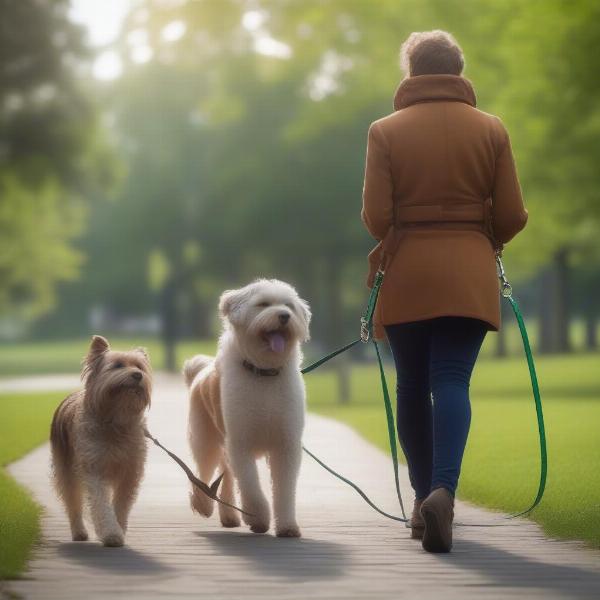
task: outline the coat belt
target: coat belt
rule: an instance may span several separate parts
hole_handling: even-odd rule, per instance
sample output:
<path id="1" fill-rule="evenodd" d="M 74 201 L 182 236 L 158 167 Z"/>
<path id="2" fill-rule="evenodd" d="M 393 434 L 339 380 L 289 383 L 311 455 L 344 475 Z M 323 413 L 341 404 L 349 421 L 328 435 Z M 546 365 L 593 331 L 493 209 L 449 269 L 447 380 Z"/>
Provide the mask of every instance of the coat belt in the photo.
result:
<path id="1" fill-rule="evenodd" d="M 399 243 L 406 230 L 415 227 L 433 227 L 437 225 L 446 223 L 459 224 L 480 224 L 482 232 L 487 235 L 495 248 L 500 247 L 493 237 L 492 220 L 492 202 L 490 198 L 482 202 L 433 205 L 395 206 L 395 222 L 389 229 L 386 235 L 369 254 L 369 272 L 367 280 L 368 287 L 372 287 L 375 275 L 378 269 L 384 270 L 396 252 Z"/>
<path id="2" fill-rule="evenodd" d="M 420 223 L 455 223 L 459 222 L 470 223 L 480 223 L 484 224 L 486 220 L 486 213 L 485 204 L 481 203 L 473 203 L 469 204 L 443 205 L 426 205 L 404 206 L 398 207 L 396 211 L 396 228 L 405 224 Z"/>

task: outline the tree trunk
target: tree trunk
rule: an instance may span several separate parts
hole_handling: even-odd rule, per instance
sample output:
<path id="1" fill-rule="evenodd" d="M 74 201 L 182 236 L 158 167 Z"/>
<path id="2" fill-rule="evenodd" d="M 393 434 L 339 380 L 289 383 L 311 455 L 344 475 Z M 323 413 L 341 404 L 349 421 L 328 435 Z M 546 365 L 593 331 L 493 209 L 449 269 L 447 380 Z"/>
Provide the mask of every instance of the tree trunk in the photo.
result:
<path id="1" fill-rule="evenodd" d="M 194 338 L 203 339 L 209 339 L 214 333 L 211 328 L 213 313 L 205 300 L 198 298 L 197 294 L 193 291 L 190 291 L 190 307 L 189 314 L 190 332 Z"/>
<path id="2" fill-rule="evenodd" d="M 555 350 L 558 352 L 570 352 L 572 348 L 570 340 L 569 295 L 569 277 L 568 250 L 563 248 L 556 253 L 554 257 L 555 279 L 555 341 Z"/>
<path id="3" fill-rule="evenodd" d="M 164 350 L 165 361 L 164 365 L 166 370 L 172 372 L 176 371 L 176 348 L 177 326 L 176 299 L 176 287 L 173 280 L 169 278 L 160 294 L 161 333 Z"/>
<path id="4" fill-rule="evenodd" d="M 333 349 L 341 344 L 343 323 L 341 283 L 341 262 L 336 254 L 331 253 L 328 259 L 326 271 L 327 307 L 327 344 L 329 348 Z M 350 399 L 350 370 L 347 356 L 334 358 L 338 384 L 338 402 L 342 404 L 347 404 Z"/>
<path id="5" fill-rule="evenodd" d="M 554 254 L 552 265 L 542 274 L 539 316 L 540 320 L 539 337 L 539 351 L 543 353 L 560 352 L 571 352 L 570 329 L 569 284 L 570 267 L 568 263 L 569 253 L 568 249 L 564 248 Z"/>
<path id="6" fill-rule="evenodd" d="M 505 304 L 506 300 L 502 297 L 500 306 L 501 310 L 501 326 L 499 330 L 496 335 L 495 356 L 500 358 L 507 356 L 506 331 L 506 317 Z"/>
<path id="7" fill-rule="evenodd" d="M 552 293 L 553 287 L 552 283 L 553 275 L 551 268 L 546 268 L 541 275 L 538 316 L 539 320 L 538 349 L 539 353 L 549 353 L 553 351 L 552 312 Z"/>
<path id="8" fill-rule="evenodd" d="M 505 331 L 504 327 L 500 327 L 502 328 L 497 332 L 495 349 L 494 353 L 497 358 L 502 358 L 507 356 L 506 337 Z"/>
<path id="9" fill-rule="evenodd" d="M 588 350 L 593 351 L 597 350 L 598 346 L 597 331 L 597 316 L 591 308 L 587 313 L 585 317 L 585 348 Z"/>
<path id="10" fill-rule="evenodd" d="M 338 382 L 338 400 L 340 404 L 349 404 L 351 395 L 351 362 L 348 355 L 344 354 L 338 358 L 337 372 Z"/>

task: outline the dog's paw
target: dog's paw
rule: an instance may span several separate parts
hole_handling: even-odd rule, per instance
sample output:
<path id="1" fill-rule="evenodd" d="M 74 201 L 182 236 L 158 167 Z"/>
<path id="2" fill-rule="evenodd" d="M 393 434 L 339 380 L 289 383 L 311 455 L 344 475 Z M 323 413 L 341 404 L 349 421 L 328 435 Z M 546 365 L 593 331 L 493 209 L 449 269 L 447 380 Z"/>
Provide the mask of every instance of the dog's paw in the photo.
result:
<path id="1" fill-rule="evenodd" d="M 248 510 L 247 512 L 251 513 L 252 516 L 248 515 L 244 515 L 244 520 L 249 527 L 252 532 L 257 533 L 264 533 L 268 531 L 270 526 L 270 517 L 268 511 L 264 512 L 260 512 L 255 509 L 255 511 Z"/>
<path id="2" fill-rule="evenodd" d="M 190 499 L 190 505 L 193 511 L 198 513 L 203 516 L 208 517 L 212 515 L 214 508 L 214 501 L 203 493 L 198 490 L 194 489 L 189 495 Z"/>
<path id="3" fill-rule="evenodd" d="M 263 498 L 251 503 L 244 504 L 243 509 L 247 514 L 243 514 L 243 520 L 250 528 L 255 533 L 264 533 L 269 530 L 270 522 L 270 512 L 268 502 Z"/>
<path id="4" fill-rule="evenodd" d="M 250 526 L 250 530 L 254 533 L 261 534 L 266 533 L 269 529 L 269 523 L 267 522 L 257 522 L 259 521 L 251 523 Z"/>
<path id="5" fill-rule="evenodd" d="M 283 526 L 277 527 L 276 533 L 277 537 L 297 538 L 301 537 L 301 531 L 298 525 L 291 525 L 289 526 Z"/>
<path id="6" fill-rule="evenodd" d="M 80 530 L 72 532 L 72 540 L 76 542 L 79 542 L 88 541 L 89 537 L 87 531 L 85 530 Z"/>
<path id="7" fill-rule="evenodd" d="M 236 515 L 223 515 L 220 519 L 223 527 L 228 528 L 233 528 L 241 526 L 241 519 Z"/>
<path id="8" fill-rule="evenodd" d="M 102 542 L 105 547 L 122 547 L 124 544 L 124 535 L 119 532 L 111 532 L 102 537 Z"/>

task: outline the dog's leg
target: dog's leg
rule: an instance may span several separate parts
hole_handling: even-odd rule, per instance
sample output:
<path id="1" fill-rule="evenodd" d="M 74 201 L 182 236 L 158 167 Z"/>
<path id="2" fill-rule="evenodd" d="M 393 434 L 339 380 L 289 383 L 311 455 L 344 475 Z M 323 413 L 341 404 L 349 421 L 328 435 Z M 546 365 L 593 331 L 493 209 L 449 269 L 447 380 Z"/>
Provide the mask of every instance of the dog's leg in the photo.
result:
<path id="1" fill-rule="evenodd" d="M 92 520 L 98 537 L 105 546 L 122 546 L 124 542 L 124 532 L 118 522 L 112 505 L 110 499 L 108 484 L 99 477 L 88 475 L 85 481 Z"/>
<path id="2" fill-rule="evenodd" d="M 88 541 L 88 534 L 84 524 L 82 515 L 83 509 L 83 499 L 81 482 L 77 478 L 73 477 L 71 483 L 65 491 L 63 497 L 70 523 L 73 541 Z"/>
<path id="3" fill-rule="evenodd" d="M 69 519 L 72 536 L 72 541 L 88 541 L 88 534 L 82 518 L 83 505 L 82 486 L 80 481 L 67 465 L 60 465 L 55 458 L 54 465 L 54 480 L 56 488 L 62 498 Z"/>
<path id="4" fill-rule="evenodd" d="M 216 468 L 220 461 L 220 451 L 215 448 L 211 448 L 205 450 L 196 461 L 198 468 L 199 478 L 206 483 L 210 484 Z M 214 501 L 195 486 L 192 487 L 190 494 L 190 502 L 192 510 L 206 517 L 210 517 L 214 509 Z"/>
<path id="5" fill-rule="evenodd" d="M 230 468 L 226 461 L 223 459 L 221 466 L 223 473 L 223 478 L 221 486 L 220 498 L 229 503 L 230 504 L 235 504 L 234 478 Z M 225 527 L 238 527 L 240 524 L 240 517 L 238 512 L 229 507 L 219 504 L 219 513 L 221 524 Z"/>
<path id="6" fill-rule="evenodd" d="M 83 504 L 82 483 L 74 467 L 75 453 L 72 445 L 73 433 L 73 412 L 69 410 L 70 405 L 68 399 L 60 405 L 55 414 L 52 421 L 50 437 L 51 446 L 53 483 L 57 493 L 63 502 L 69 519 L 72 537 L 73 541 L 88 541 L 88 534 L 82 518 Z"/>
<path id="7" fill-rule="evenodd" d="M 113 502 L 114 511 L 118 522 L 124 533 L 127 531 L 129 514 L 137 496 L 143 472 L 143 462 L 142 465 L 137 464 L 125 469 L 115 483 Z"/>
<path id="8" fill-rule="evenodd" d="M 280 448 L 269 455 L 269 461 L 273 486 L 273 506 L 277 537 L 300 537 L 301 533 L 296 521 L 295 507 L 297 479 L 301 462 L 301 445 Z"/>
<path id="9" fill-rule="evenodd" d="M 270 516 L 270 512 L 268 502 L 260 486 L 260 484 L 256 462 L 252 452 L 244 448 L 234 448 L 227 448 L 233 470 L 238 481 L 242 499 L 242 507 L 244 511 L 250 513 L 250 515 L 243 515 L 244 522 L 249 525 L 251 530 L 256 533 L 264 533 L 269 530 Z"/>
<path id="10" fill-rule="evenodd" d="M 216 469 L 222 459 L 223 450 L 214 427 L 206 414 L 200 414 L 192 412 L 190 416 L 190 444 L 193 456 L 197 466 L 200 480 L 210 484 Z M 193 485 L 190 495 L 190 503 L 193 510 L 207 517 L 212 515 L 214 508 L 214 501 Z M 204 413 L 203 408 L 199 406 L 198 411 Z"/>

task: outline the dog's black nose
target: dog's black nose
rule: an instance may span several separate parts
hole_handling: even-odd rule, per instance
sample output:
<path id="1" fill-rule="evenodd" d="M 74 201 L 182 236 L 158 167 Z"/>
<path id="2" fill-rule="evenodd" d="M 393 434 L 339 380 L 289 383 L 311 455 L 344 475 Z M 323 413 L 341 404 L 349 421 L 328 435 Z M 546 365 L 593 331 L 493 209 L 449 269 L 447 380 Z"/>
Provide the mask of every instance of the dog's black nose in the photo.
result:
<path id="1" fill-rule="evenodd" d="M 290 315 L 290 314 L 286 312 L 281 312 L 278 317 L 281 324 L 285 324 L 289 321 Z"/>
<path id="2" fill-rule="evenodd" d="M 137 371 L 131 374 L 134 380 L 140 381 L 142 379 L 143 375 L 141 371 Z"/>

